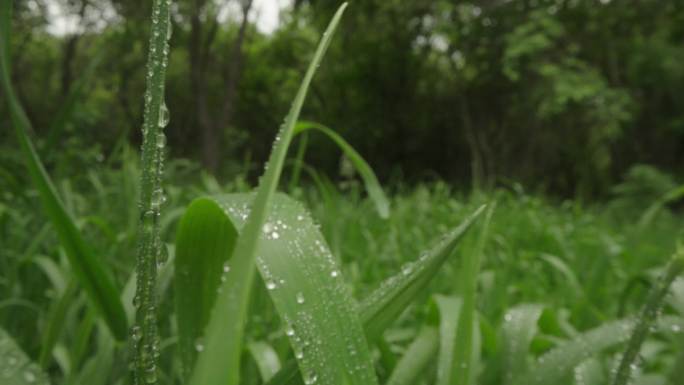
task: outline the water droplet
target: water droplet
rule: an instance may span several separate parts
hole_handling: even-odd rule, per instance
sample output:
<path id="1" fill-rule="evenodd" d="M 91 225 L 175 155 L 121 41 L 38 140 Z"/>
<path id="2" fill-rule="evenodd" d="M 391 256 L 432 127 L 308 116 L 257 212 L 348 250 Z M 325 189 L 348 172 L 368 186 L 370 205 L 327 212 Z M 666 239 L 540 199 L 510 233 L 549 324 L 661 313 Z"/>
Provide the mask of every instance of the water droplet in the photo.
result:
<path id="1" fill-rule="evenodd" d="M 276 287 L 276 283 L 272 281 L 268 281 L 267 283 L 266 281 L 266 286 L 268 290 L 274 290 Z"/>
<path id="2" fill-rule="evenodd" d="M 165 147 L 166 143 L 166 137 L 164 133 L 160 133 L 157 135 L 156 144 L 157 148 L 159 148 L 161 149 Z"/>
<path id="3" fill-rule="evenodd" d="M 311 372 L 306 374 L 304 380 L 305 385 L 311 385 L 317 382 L 317 376 L 315 373 Z"/>
<path id="4" fill-rule="evenodd" d="M 306 301 L 305 300 L 303 293 L 300 292 L 296 294 L 296 301 L 298 304 L 302 304 Z"/>
<path id="5" fill-rule="evenodd" d="M 23 374 L 24 380 L 29 383 L 32 383 L 36 381 L 36 375 L 32 371 L 27 369 Z"/>
<path id="6" fill-rule="evenodd" d="M 144 374 L 145 380 L 148 384 L 151 384 L 157 382 L 157 379 L 156 366 L 153 365 L 146 369 Z"/>
<path id="7" fill-rule="evenodd" d="M 200 352 L 204 351 L 205 346 L 204 345 L 202 337 L 195 340 L 195 350 L 198 352 Z"/>
<path id="8" fill-rule="evenodd" d="M 411 263 L 408 263 L 402 267 L 402 271 L 403 275 L 408 275 L 413 271 L 413 267 Z"/>
<path id="9" fill-rule="evenodd" d="M 295 332 L 293 328 L 292 327 L 288 327 L 286 330 L 286 335 L 289 337 L 293 337 L 295 334 Z"/>
<path id="10" fill-rule="evenodd" d="M 671 329 L 674 333 L 678 333 L 681 332 L 681 326 L 677 324 L 673 325 L 672 325 Z"/>
<path id="11" fill-rule="evenodd" d="M 131 336 L 134 341 L 138 341 L 141 340 L 142 336 L 141 330 L 140 326 L 136 325 L 132 327 L 131 332 Z"/>
<path id="12" fill-rule="evenodd" d="M 278 239 L 279 237 L 279 233 L 275 231 L 274 230 L 271 234 L 271 239 Z"/>
<path id="13" fill-rule="evenodd" d="M 160 108 L 159 114 L 158 125 L 162 129 L 168 125 L 170 118 L 169 110 L 168 109 L 165 103 L 165 102 L 162 101 Z"/>
<path id="14" fill-rule="evenodd" d="M 338 277 L 339 273 L 337 270 L 333 270 L 330 274 L 330 276 L 334 278 Z"/>
<path id="15" fill-rule="evenodd" d="M 224 273 L 226 273 L 230 272 L 230 266 L 228 262 L 225 262 L 223 265 L 223 269 L 222 269 Z"/>
<path id="16" fill-rule="evenodd" d="M 151 200 L 151 204 L 154 209 L 158 209 L 166 200 L 166 198 L 161 188 L 157 188 L 159 189 L 155 189 L 152 193 Z"/>
<path id="17" fill-rule="evenodd" d="M 302 215 L 297 215 L 296 219 L 299 221 L 302 221 L 304 218 L 304 216 Z"/>
<path id="18" fill-rule="evenodd" d="M 513 317 L 510 313 L 506 313 L 504 316 L 504 320 L 507 322 L 510 322 L 511 321 Z"/>
<path id="19" fill-rule="evenodd" d="M 265 234 L 268 234 L 272 232 L 273 230 L 273 226 L 270 222 L 266 222 L 263 226 L 263 228 L 262 229 Z"/>

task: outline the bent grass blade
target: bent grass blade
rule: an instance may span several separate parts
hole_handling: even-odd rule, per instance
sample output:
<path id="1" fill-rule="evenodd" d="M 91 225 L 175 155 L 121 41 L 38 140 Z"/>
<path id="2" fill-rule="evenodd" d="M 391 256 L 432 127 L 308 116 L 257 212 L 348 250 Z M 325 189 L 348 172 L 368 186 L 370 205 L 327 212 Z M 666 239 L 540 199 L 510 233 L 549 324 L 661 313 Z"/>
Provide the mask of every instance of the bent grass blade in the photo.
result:
<path id="1" fill-rule="evenodd" d="M 56 231 L 60 242 L 64 248 L 75 276 L 83 287 L 91 303 L 103 318 L 114 336 L 119 340 L 124 340 L 129 332 L 123 305 L 119 299 L 119 291 L 107 269 L 85 241 L 73 220 L 66 210 L 29 137 L 31 125 L 15 93 L 10 81 L 9 54 L 8 39 L 10 28 L 11 1 L 3 1 L 0 7 L 0 40 L 0 81 L 9 106 L 12 123 L 23 154 L 30 177 L 38 192 L 46 214 Z"/>
<path id="2" fill-rule="evenodd" d="M 286 154 L 294 133 L 294 127 L 300 112 L 311 81 L 330 43 L 333 34 L 347 5 L 345 2 L 334 15 L 319 44 L 284 123 L 277 136 L 263 176 L 260 183 L 243 231 L 237 241 L 231 267 L 234 271 L 232 277 L 221 284 L 216 303 L 211 311 L 205 333 L 206 346 L 197 359 L 189 384 L 194 385 L 235 385 L 239 383 L 240 358 L 242 350 L 244 327 L 254 272 L 254 267 L 260 236 L 272 205 L 272 201 L 282 172 Z"/>
<path id="3" fill-rule="evenodd" d="M 390 207 L 389 202 L 372 169 L 359 153 L 343 138 L 332 129 L 319 123 L 306 121 L 299 121 L 295 127 L 295 134 L 305 133 L 308 130 L 316 130 L 324 134 L 328 137 L 342 150 L 344 154 L 351 162 L 363 180 L 369 196 L 374 203 L 379 214 L 383 218 L 388 218 L 390 214 Z M 301 162 L 301 156 L 298 156 L 298 162 Z"/>

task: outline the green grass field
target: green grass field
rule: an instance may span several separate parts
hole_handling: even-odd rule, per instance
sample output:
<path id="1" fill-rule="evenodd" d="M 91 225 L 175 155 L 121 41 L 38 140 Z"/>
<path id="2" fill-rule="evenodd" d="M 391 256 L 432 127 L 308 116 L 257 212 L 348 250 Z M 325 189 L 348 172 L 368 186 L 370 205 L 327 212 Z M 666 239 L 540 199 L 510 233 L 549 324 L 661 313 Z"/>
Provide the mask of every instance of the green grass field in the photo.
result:
<path id="1" fill-rule="evenodd" d="M 3 92 L 7 95 L 19 148 L 14 155 L 25 162 L 31 184 L 17 181 L 8 167 L 0 169 L 3 184 L 0 207 L 0 384 L 64 384 L 317 385 L 397 385 L 678 384 L 684 372 L 684 280 L 677 277 L 684 267 L 684 251 L 680 244 L 684 220 L 674 204 L 684 192 L 672 178 L 648 166 L 635 166 L 608 200 L 585 205 L 578 201 L 545 198 L 516 184 L 484 191 L 462 192 L 442 182 L 406 187 L 398 185 L 383 191 L 370 167 L 348 142 L 323 125 L 298 121 L 305 96 L 346 5 L 338 10 L 323 37 L 276 139 L 264 173 L 254 190 L 242 177 L 223 185 L 189 161 L 166 159 L 164 129 L 170 118 L 164 102 L 164 78 L 168 52 L 169 1 L 155 1 L 150 46 L 141 154 L 122 143 L 108 160 L 86 159 L 77 167 L 57 167 L 48 174 L 30 136 L 31 125 L 10 83 L 6 35 L 0 35 Z M 340 147 L 357 174 L 335 184 L 311 165 L 302 165 L 302 151 L 289 163 L 288 148 L 308 129 L 327 136 Z M 10 4 L 0 5 L 0 31 L 7 31 Z"/>

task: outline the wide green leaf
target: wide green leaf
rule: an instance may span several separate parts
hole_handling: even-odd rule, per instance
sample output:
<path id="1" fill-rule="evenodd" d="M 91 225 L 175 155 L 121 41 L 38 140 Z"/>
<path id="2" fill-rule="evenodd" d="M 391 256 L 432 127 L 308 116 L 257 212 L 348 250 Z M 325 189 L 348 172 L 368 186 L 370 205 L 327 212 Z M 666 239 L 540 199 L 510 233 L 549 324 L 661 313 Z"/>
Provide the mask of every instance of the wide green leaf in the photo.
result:
<path id="1" fill-rule="evenodd" d="M 48 376 L 40 370 L 39 366 L 31 361 L 11 337 L 4 329 L 0 328 L 0 382 L 4 385 L 45 385 L 49 384 Z"/>
<path id="2" fill-rule="evenodd" d="M 465 218 L 461 224 L 443 236 L 427 251 L 421 254 L 414 263 L 405 265 L 399 272 L 382 282 L 379 287 L 359 303 L 359 311 L 367 339 L 372 342 L 378 339 L 387 327 L 393 323 L 396 319 L 428 284 L 443 266 L 444 262 L 452 255 L 456 247 L 484 210 L 486 206 L 481 206 Z M 284 384 L 296 378 L 297 367 L 292 360 L 286 363 L 281 371 L 268 383 L 269 385 Z"/>
<path id="3" fill-rule="evenodd" d="M 345 2 L 338 10 L 331 21 L 319 44 L 284 123 L 278 133 L 264 173 L 261 179 L 243 231 L 236 243 L 234 257 L 231 262 L 233 274 L 221 284 L 219 293 L 209 318 L 205 333 L 206 346 L 199 355 L 190 379 L 189 385 L 235 385 L 239 383 L 240 358 L 242 350 L 244 327 L 254 272 L 254 264 L 260 237 L 270 211 L 273 199 L 282 171 L 287 151 L 293 136 L 295 126 L 311 81 L 330 43 L 333 34 L 347 5 Z"/>
<path id="4" fill-rule="evenodd" d="M 54 186 L 42 164 L 28 134 L 33 129 L 15 93 L 10 81 L 8 33 L 1 33 L 0 38 L 0 77 L 5 97 L 8 102 L 11 119 L 20 148 L 24 156 L 29 175 L 40 196 L 45 213 L 52 223 L 69 259 L 70 264 L 78 281 L 84 288 L 92 304 L 100 313 L 115 337 L 120 340 L 125 339 L 128 333 L 127 322 L 123 306 L 119 298 L 119 292 L 102 260 L 97 257 L 83 239 L 77 227 L 61 201 Z M 10 32 L 11 1 L 3 1 L 0 7 L 0 30 Z"/>

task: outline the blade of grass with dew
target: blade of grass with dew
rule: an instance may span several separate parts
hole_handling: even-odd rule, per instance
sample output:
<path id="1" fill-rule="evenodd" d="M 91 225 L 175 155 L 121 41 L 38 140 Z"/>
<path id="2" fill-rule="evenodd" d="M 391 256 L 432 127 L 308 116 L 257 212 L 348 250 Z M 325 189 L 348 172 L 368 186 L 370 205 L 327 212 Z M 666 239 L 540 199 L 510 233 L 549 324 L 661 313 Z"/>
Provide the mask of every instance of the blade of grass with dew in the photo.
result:
<path id="1" fill-rule="evenodd" d="M 360 319 L 356 310 L 356 304 L 342 277 L 341 271 L 324 238 L 302 205 L 285 195 L 277 193 L 271 213 L 264 225 L 258 249 L 257 265 L 270 296 L 285 326 L 285 332 L 295 353 L 305 383 L 342 384 L 377 384 L 370 354 Z M 231 194 L 215 198 L 237 225 L 242 228 L 241 221 L 248 216 L 251 197 L 245 194 Z"/>
<path id="2" fill-rule="evenodd" d="M 280 178 L 287 151 L 293 135 L 295 126 L 311 81 L 330 43 L 333 34 L 347 5 L 345 2 L 333 17 L 320 42 L 295 98 L 290 111 L 278 133 L 264 174 L 261 180 L 243 231 L 237 241 L 231 267 L 234 271 L 230 278 L 221 284 L 220 291 L 209 318 L 205 333 L 206 346 L 198 357 L 189 382 L 190 385 L 237 385 L 239 381 L 240 358 L 242 350 L 244 327 L 254 272 L 254 266 L 258 243 Z"/>
<path id="3" fill-rule="evenodd" d="M 136 293 L 133 301 L 136 308 L 136 318 L 131 335 L 134 354 L 134 384 L 156 384 L 158 380 L 157 365 L 160 341 L 158 336 L 156 307 L 157 303 L 157 266 L 167 258 L 166 250 L 160 238 L 159 217 L 165 198 L 161 183 L 163 173 L 165 138 L 164 129 L 169 123 L 169 112 L 165 104 L 165 80 L 169 51 L 169 41 L 172 27 L 170 17 L 171 0 L 155 0 L 152 5 L 151 31 L 149 41 L 142 131 L 140 193 L 136 264 Z"/>
<path id="4" fill-rule="evenodd" d="M 16 343 L 4 329 L 0 328 L 0 366 L 0 377 L 3 385 L 49 385 L 49 380 L 46 374 L 42 372 L 39 366 L 31 361 Z"/>
<path id="5" fill-rule="evenodd" d="M 627 346 L 612 382 L 613 385 L 625 385 L 630 381 L 635 360 L 636 360 L 642 345 L 649 333 L 650 327 L 657 318 L 665 297 L 668 292 L 672 283 L 684 269 L 684 247 L 681 247 L 674 255 L 668 265 L 665 272 L 659 281 L 652 289 L 637 319 L 637 323 L 633 331 Z"/>
<path id="6" fill-rule="evenodd" d="M 374 203 L 379 214 L 383 218 L 388 218 L 390 213 L 390 207 L 389 202 L 372 169 L 359 153 L 343 138 L 330 128 L 319 123 L 306 121 L 299 121 L 295 127 L 295 134 L 306 132 L 308 130 L 316 130 L 324 134 L 332 140 L 339 147 L 354 166 L 363 180 L 370 198 Z"/>
<path id="7" fill-rule="evenodd" d="M 476 312 L 477 279 L 479 274 L 484 247 L 489 234 L 489 226 L 495 207 L 495 203 L 488 207 L 482 224 L 482 228 L 473 251 L 464 256 L 464 262 L 462 279 L 464 283 L 462 300 L 463 301 L 456 328 L 455 341 L 452 367 L 457 369 L 452 371 L 447 383 L 454 385 L 469 385 L 474 382 L 475 362 L 481 353 L 476 350 L 473 341 L 477 324 L 475 317 Z"/>
<path id="8" fill-rule="evenodd" d="M 387 279 L 375 290 L 359 304 L 359 311 L 367 339 L 372 342 L 379 338 L 387 327 L 391 325 L 440 270 L 445 261 L 452 255 L 454 250 L 468 230 L 484 211 L 485 206 L 481 206 L 463 220 L 461 224 L 446 234 L 428 251 L 422 254 L 413 264 L 407 265 L 401 271 Z M 289 384 L 297 378 L 297 366 L 294 361 L 288 361 L 267 385 Z"/>
<path id="9" fill-rule="evenodd" d="M 501 328 L 502 337 L 502 343 L 498 358 L 502 366 L 502 384 L 516 384 L 518 379 L 527 373 L 527 363 L 530 345 L 538 330 L 538 323 L 543 311 L 543 306 L 535 304 L 521 304 L 507 311 L 504 317 L 504 322 Z"/>
<path id="10" fill-rule="evenodd" d="M 459 318 L 462 306 L 462 298 L 450 297 L 436 294 L 433 298 L 433 306 L 438 314 L 439 326 L 439 337 L 440 341 L 437 368 L 437 374 L 436 385 L 448 385 L 454 370 L 453 364 L 454 360 L 453 358 L 456 332 L 457 321 Z"/>
<path id="11" fill-rule="evenodd" d="M 583 333 L 573 339 L 558 345 L 538 358 L 537 363 L 514 383 L 518 385 L 544 385 L 556 383 L 570 374 L 574 368 L 588 358 L 607 348 L 627 341 L 635 323 L 631 318 L 607 323 Z"/>
<path id="12" fill-rule="evenodd" d="M 112 333 L 118 340 L 126 339 L 128 328 L 125 315 L 114 280 L 102 262 L 93 252 L 83 239 L 77 227 L 61 201 L 52 182 L 44 168 L 28 134 L 31 129 L 30 123 L 18 99 L 10 82 L 9 40 L 12 1 L 4 1 L 0 6 L 0 38 L 0 81 L 9 106 L 11 118 L 20 147 L 24 155 L 30 178 L 37 189 L 46 214 L 54 227 L 76 277 L 85 290 L 91 303 L 105 320 Z"/>
<path id="13" fill-rule="evenodd" d="M 429 365 L 434 362 L 434 358 L 438 351 L 440 340 L 438 330 L 432 326 L 423 327 L 412 343 L 409 346 L 395 367 L 386 384 L 389 385 L 413 385 L 420 379 L 425 378 Z"/>
<path id="14" fill-rule="evenodd" d="M 433 307 L 437 309 L 439 322 L 439 338 L 440 342 L 437 366 L 437 374 L 436 385 L 447 385 L 452 383 L 465 367 L 455 366 L 456 359 L 455 355 L 456 351 L 457 339 L 457 326 L 460 321 L 463 310 L 463 302 L 462 298 L 435 295 L 433 299 L 434 303 Z M 475 315 L 471 319 L 471 330 L 472 334 L 470 342 L 471 348 L 468 355 L 465 360 L 465 365 L 474 372 L 476 368 L 480 352 L 480 332 Z"/>

